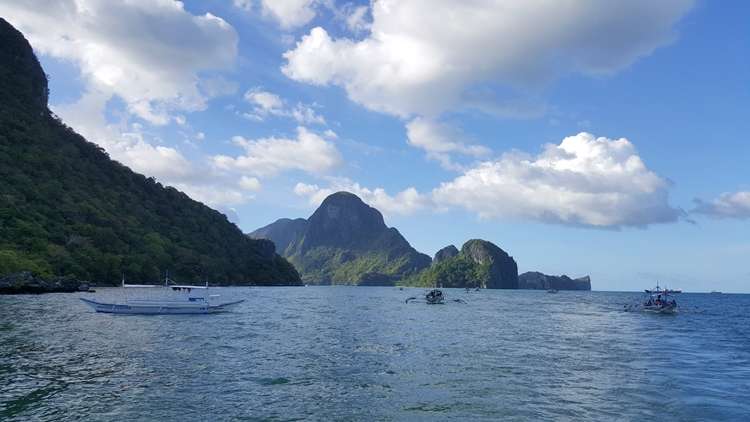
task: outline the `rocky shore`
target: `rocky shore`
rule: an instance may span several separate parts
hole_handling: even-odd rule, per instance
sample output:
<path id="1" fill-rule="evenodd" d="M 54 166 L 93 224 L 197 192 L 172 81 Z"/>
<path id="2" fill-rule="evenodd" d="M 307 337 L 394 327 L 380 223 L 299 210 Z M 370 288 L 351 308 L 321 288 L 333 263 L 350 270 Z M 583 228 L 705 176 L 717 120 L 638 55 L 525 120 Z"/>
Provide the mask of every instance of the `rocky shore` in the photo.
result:
<path id="1" fill-rule="evenodd" d="M 66 292 L 87 291 L 90 283 L 70 277 L 56 277 L 45 279 L 27 271 L 7 275 L 0 278 L 0 294 L 36 294 Z"/>

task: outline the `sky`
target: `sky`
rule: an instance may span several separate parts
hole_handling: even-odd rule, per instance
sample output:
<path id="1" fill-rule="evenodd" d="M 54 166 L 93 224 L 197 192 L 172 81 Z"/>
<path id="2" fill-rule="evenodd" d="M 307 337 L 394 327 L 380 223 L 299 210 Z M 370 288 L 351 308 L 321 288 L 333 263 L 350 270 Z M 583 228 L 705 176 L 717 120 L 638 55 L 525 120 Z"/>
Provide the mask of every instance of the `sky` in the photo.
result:
<path id="1" fill-rule="evenodd" d="M 65 122 L 121 162 L 220 211 L 247 233 L 283 217 L 307 217 L 329 193 L 347 189 L 381 211 L 416 249 L 431 255 L 442 247 L 475 238 L 490 240 L 515 257 L 520 270 L 591 277 L 594 290 L 639 290 L 657 283 L 691 291 L 750 292 L 750 19 L 750 4 L 743 1 L 640 0 L 599 2 L 583 0 L 478 0 L 462 2 L 447 0 L 220 0 L 178 2 L 173 0 L 0 0 L 0 15 L 26 34 L 50 79 L 50 108 Z"/>

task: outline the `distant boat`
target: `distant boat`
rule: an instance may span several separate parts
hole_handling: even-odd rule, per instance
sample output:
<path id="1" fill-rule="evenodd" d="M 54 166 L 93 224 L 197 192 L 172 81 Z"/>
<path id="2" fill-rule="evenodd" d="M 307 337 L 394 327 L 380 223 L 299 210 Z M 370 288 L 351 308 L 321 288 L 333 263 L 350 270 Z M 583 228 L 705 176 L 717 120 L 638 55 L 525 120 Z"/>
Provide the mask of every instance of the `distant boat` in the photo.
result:
<path id="1" fill-rule="evenodd" d="M 223 312 L 234 306 L 244 302 L 244 300 L 225 302 L 215 302 L 219 295 L 210 295 L 208 284 L 204 286 L 188 285 L 170 285 L 167 277 L 164 285 L 127 285 L 123 279 L 122 288 L 127 289 L 153 289 L 158 293 L 156 298 L 147 298 L 129 299 L 122 303 L 106 303 L 82 298 L 78 298 L 97 312 L 103 313 L 128 314 L 204 314 Z"/>
<path id="2" fill-rule="evenodd" d="M 714 290 L 709 293 L 711 294 L 724 294 L 720 291 L 718 291 Z"/>
<path id="3" fill-rule="evenodd" d="M 547 290 L 547 293 L 558 293 L 558 290 L 556 289 L 551 289 Z"/>
<path id="4" fill-rule="evenodd" d="M 437 289 L 433 289 L 426 294 L 425 297 L 427 304 L 443 304 L 444 300 L 444 296 L 441 290 Z"/>
<path id="5" fill-rule="evenodd" d="M 646 289 L 645 292 L 647 296 L 642 305 L 642 310 L 646 312 L 665 314 L 673 314 L 677 312 L 677 301 L 670 295 L 681 293 L 681 290 L 672 290 L 665 288 L 663 289 L 657 284 L 655 289 Z"/>
<path id="6" fill-rule="evenodd" d="M 429 304 L 443 304 L 445 300 L 445 296 L 441 290 L 436 288 L 433 288 L 425 293 L 424 298 L 424 303 Z M 423 302 L 418 297 L 413 296 L 406 299 L 406 304 L 413 301 L 418 302 Z M 453 301 L 461 301 L 457 299 Z"/>

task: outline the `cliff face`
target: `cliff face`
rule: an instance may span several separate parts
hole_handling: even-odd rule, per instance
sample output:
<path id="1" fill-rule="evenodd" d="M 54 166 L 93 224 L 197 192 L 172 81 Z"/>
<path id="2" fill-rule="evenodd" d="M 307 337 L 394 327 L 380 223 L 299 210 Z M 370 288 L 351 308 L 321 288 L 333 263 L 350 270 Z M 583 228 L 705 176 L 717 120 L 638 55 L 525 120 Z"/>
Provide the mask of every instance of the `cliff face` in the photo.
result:
<path id="1" fill-rule="evenodd" d="M 527 272 L 519 275 L 519 289 L 541 289 L 546 290 L 550 289 L 565 290 L 591 290 L 591 281 L 589 276 L 572 279 L 566 275 L 556 276 L 548 275 L 538 272 Z"/>
<path id="2" fill-rule="evenodd" d="M 348 192 L 338 192 L 327 197 L 309 219 L 283 219 L 253 232 L 248 235 L 255 238 L 266 238 L 273 241 L 281 252 L 297 267 L 306 283 L 322 284 L 392 285 L 395 281 L 416 273 L 430 265 L 431 258 L 416 251 L 396 229 L 387 227 L 380 212 L 364 203 L 359 197 Z"/>
<path id="3" fill-rule="evenodd" d="M 48 109 L 47 79 L 29 44 L 20 32 L 0 17 L 0 275 L 31 271 L 46 279 L 64 275 L 95 282 L 100 285 L 119 283 L 124 272 L 131 282 L 149 282 L 158 280 L 163 270 L 169 269 L 175 279 L 187 282 L 208 281 L 223 284 L 300 284 L 299 275 L 289 263 L 274 252 L 273 244 L 267 241 L 249 239 L 222 214 L 192 199 L 173 188 L 164 186 L 110 159 L 100 147 L 89 142 L 51 115 Z"/>
<path id="4" fill-rule="evenodd" d="M 487 266 L 489 273 L 486 288 L 510 289 L 518 289 L 518 271 L 516 261 L 504 251 L 492 243 L 484 240 L 476 239 L 466 241 L 461 250 L 461 254 L 476 264 Z"/>

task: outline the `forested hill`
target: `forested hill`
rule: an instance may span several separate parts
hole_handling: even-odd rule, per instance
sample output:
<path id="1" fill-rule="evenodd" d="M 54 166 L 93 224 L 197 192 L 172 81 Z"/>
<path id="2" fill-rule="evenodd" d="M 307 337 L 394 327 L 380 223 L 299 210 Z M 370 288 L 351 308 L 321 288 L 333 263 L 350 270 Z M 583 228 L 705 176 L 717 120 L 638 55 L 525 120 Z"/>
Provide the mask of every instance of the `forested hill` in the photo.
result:
<path id="1" fill-rule="evenodd" d="M 103 284 L 118 282 L 123 272 L 131 282 L 157 281 L 165 269 L 180 282 L 197 282 L 203 280 L 223 284 L 300 284 L 300 278 L 294 267 L 276 253 L 271 241 L 250 239 L 220 213 L 190 198 L 174 188 L 166 187 L 110 159 L 102 149 L 86 140 L 51 115 L 47 107 L 47 79 L 29 44 L 20 32 L 0 17 L 0 275 L 23 270 L 31 270 L 44 276 L 69 275 Z"/>

